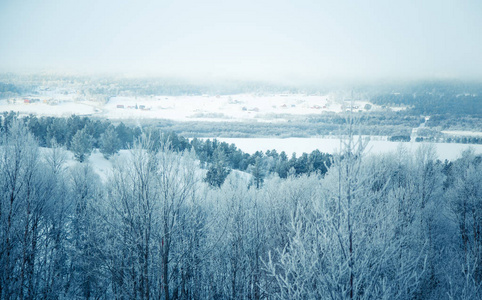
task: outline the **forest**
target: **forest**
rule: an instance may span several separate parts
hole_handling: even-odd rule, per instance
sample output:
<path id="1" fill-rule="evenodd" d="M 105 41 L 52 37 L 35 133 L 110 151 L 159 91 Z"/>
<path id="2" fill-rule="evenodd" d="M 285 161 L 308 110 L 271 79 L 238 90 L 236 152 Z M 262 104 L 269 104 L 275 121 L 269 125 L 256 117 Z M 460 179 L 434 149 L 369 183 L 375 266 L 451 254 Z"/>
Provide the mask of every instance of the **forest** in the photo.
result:
<path id="1" fill-rule="evenodd" d="M 353 299 L 480 299 L 482 276 L 482 158 L 468 149 L 457 161 L 438 161 L 431 146 L 420 147 L 414 156 L 401 146 L 396 153 L 374 156 L 364 154 L 365 140 L 356 135 L 352 118 L 345 123 L 345 137 L 341 152 L 311 163 L 313 171 L 298 171 L 293 164 L 285 173 L 276 171 L 275 161 L 286 161 L 270 152 L 247 157 L 233 146 L 210 143 L 211 154 L 203 151 L 207 142 L 185 140 L 176 135 L 98 122 L 99 128 L 105 125 L 103 133 L 92 131 L 97 121 L 75 117 L 64 119 L 9 118 L 7 113 L 2 120 L 0 147 L 0 299 Z M 98 147 L 113 163 L 109 178 L 101 179 L 81 154 L 89 155 L 89 149 L 83 152 L 83 147 Z M 64 122 L 62 126 L 40 126 L 45 120 Z M 127 156 L 114 154 L 121 147 L 129 148 Z M 209 172 L 216 174 L 215 178 L 224 177 L 222 181 L 208 179 Z M 228 155 L 230 148 L 240 159 L 236 168 L 235 155 Z M 73 151 L 76 161 L 69 161 L 68 151 Z"/>
<path id="2" fill-rule="evenodd" d="M 393 86 L 391 91 L 380 91 L 374 94 L 371 100 L 373 103 L 381 105 L 406 105 L 411 107 L 409 113 L 417 115 L 423 114 L 428 115 L 439 115 L 463 117 L 471 116 L 480 118 L 482 114 L 482 109 L 480 105 L 482 94 L 482 88 L 479 83 L 471 82 L 447 81 L 428 81 L 424 82 L 420 82 L 404 85 L 399 85 L 394 93 Z"/>
<path id="3" fill-rule="evenodd" d="M 142 127 L 126 125 L 121 122 L 115 125 L 108 120 L 95 119 L 73 115 L 69 118 L 39 117 L 32 115 L 20 117 L 15 112 L 5 112 L 0 117 L 0 132 L 7 133 L 11 123 L 17 120 L 23 123 L 41 147 L 51 147 L 52 143 L 63 147 L 73 152 L 76 159 L 81 162 L 87 159 L 94 149 L 98 149 L 107 159 L 116 154 L 122 149 L 130 149 L 137 138 L 144 132 L 151 141 L 156 149 L 168 141 L 173 151 L 179 152 L 192 149 L 204 168 L 209 168 L 206 180 L 212 184 L 219 186 L 231 170 L 247 171 L 249 173 L 257 172 L 257 176 L 264 176 L 268 173 L 276 173 L 282 178 L 287 178 L 289 171 L 299 174 L 304 174 L 317 172 L 324 174 L 331 163 L 331 155 L 317 150 L 313 151 L 309 154 L 303 152 L 298 158 L 294 152 L 290 157 L 283 150 L 280 154 L 274 149 L 265 152 L 259 151 L 251 155 L 240 150 L 233 144 L 229 144 L 215 140 L 194 138 L 190 140 L 166 128 L 147 125 Z"/>

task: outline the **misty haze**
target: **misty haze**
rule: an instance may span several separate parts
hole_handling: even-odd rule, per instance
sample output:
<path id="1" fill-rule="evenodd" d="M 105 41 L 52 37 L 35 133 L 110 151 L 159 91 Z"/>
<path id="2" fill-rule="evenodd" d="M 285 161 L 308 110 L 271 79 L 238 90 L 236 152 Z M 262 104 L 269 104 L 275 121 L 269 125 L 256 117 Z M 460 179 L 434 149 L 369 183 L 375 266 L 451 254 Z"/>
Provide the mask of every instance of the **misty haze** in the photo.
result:
<path id="1" fill-rule="evenodd" d="M 319 1 L 141 1 L 5 0 L 0 2 L 0 235 L 0 299 L 482 299 L 482 26 L 482 2 L 474 1 Z"/>

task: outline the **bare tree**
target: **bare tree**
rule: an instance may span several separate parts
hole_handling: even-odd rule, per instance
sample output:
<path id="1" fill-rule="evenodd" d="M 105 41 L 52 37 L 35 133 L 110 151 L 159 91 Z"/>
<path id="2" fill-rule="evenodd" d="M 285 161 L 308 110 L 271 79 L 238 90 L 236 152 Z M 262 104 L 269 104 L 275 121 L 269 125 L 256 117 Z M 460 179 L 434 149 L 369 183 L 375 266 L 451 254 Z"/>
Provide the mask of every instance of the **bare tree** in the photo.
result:
<path id="1" fill-rule="evenodd" d="M 189 266 L 183 266 L 182 262 L 188 253 L 182 240 L 190 223 L 195 221 L 188 218 L 195 206 L 197 188 L 201 174 L 196 173 L 196 165 L 191 153 L 175 153 L 168 144 L 155 148 L 149 136 L 143 135 L 134 145 L 126 161 L 115 161 L 113 176 L 109 184 L 109 200 L 111 204 L 110 222 L 114 227 L 114 234 L 121 240 L 115 242 L 116 251 L 120 250 L 121 256 L 110 254 L 115 258 L 112 267 L 115 289 L 125 297 L 145 299 L 163 297 L 167 299 L 178 297 L 187 291 L 180 287 L 186 287 L 185 279 L 192 276 Z"/>
<path id="2" fill-rule="evenodd" d="M 450 216 L 456 229 L 455 233 L 457 238 L 454 242 L 455 248 L 451 258 L 457 264 L 451 265 L 456 271 L 448 269 L 450 288 L 450 298 L 471 299 L 480 298 L 482 293 L 482 239 L 481 235 L 482 229 L 482 189 L 481 185 L 482 175 L 482 164 L 479 157 L 478 159 L 472 150 L 468 150 L 463 153 L 461 158 L 454 163 L 452 170 L 454 181 L 446 192 L 446 196 L 449 202 L 450 212 Z"/>
<path id="3" fill-rule="evenodd" d="M 0 171 L 1 184 L 0 213 L 1 228 L 0 237 L 0 263 L 3 267 L 0 274 L 0 298 L 33 298 L 37 296 L 39 278 L 35 275 L 39 261 L 39 244 L 43 230 L 43 222 L 46 204 L 50 196 L 47 178 L 41 171 L 42 167 L 37 144 L 31 135 L 19 120 L 14 120 L 10 126 L 7 134 L 3 136 L 1 148 Z"/>

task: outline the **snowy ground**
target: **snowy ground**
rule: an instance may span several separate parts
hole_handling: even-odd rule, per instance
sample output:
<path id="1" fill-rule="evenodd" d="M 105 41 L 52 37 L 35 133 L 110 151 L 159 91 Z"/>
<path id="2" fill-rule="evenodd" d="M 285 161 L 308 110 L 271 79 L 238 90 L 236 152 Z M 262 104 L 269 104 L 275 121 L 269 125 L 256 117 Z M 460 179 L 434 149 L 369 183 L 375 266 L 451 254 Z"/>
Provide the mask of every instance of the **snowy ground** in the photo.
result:
<path id="1" fill-rule="evenodd" d="M 112 161 L 105 159 L 101 153 L 95 149 L 86 161 L 91 165 L 96 174 L 98 174 L 101 180 L 105 182 L 112 171 Z M 80 163 L 74 159 L 74 156 L 72 152 L 67 150 L 63 150 L 65 157 L 65 167 L 72 167 Z M 121 150 L 115 157 L 115 159 L 126 159 L 129 155 L 129 150 Z M 49 148 L 43 148 L 43 147 L 39 149 L 44 157 L 48 156 L 52 150 Z"/>
<path id="2" fill-rule="evenodd" d="M 67 116 L 72 114 L 97 116 L 112 119 L 166 119 L 180 121 L 245 121 L 254 120 L 268 122 L 286 121 L 294 116 L 317 114 L 325 112 L 333 112 L 338 113 L 352 107 L 354 111 L 363 110 L 368 101 L 356 101 L 352 103 L 341 101 L 336 101 L 329 95 L 320 96 L 297 94 L 258 95 L 250 94 L 207 96 L 183 96 L 113 97 L 109 99 L 105 105 L 96 101 L 85 101 L 83 97 L 72 95 L 50 95 L 27 97 L 0 101 L 0 111 L 16 111 L 22 114 L 36 114 L 42 116 Z M 25 103 L 25 99 L 38 99 L 37 103 Z M 380 108 L 372 105 L 371 111 Z"/>
<path id="3" fill-rule="evenodd" d="M 443 133 L 448 135 L 461 136 L 482 137 L 482 132 L 468 131 L 440 131 Z"/>
<path id="4" fill-rule="evenodd" d="M 244 95 L 218 96 L 191 96 L 169 97 L 158 96 L 158 97 L 136 99 L 125 97 L 113 97 L 105 107 L 106 113 L 110 116 L 114 115 L 118 118 L 156 118 L 169 119 L 181 121 L 192 120 L 201 121 L 205 120 L 214 121 L 239 121 L 257 119 L 267 120 L 282 119 L 282 115 L 298 115 L 319 113 L 321 111 L 328 111 L 341 112 L 341 104 L 337 103 L 332 103 L 327 96 L 316 96 L 294 95 L 284 96 L 280 95 L 266 96 L 261 96 L 242 94 Z M 136 104 L 139 108 L 143 104 L 147 110 L 135 109 Z M 116 108 L 122 104 L 124 108 Z"/>
<path id="5" fill-rule="evenodd" d="M 113 165 L 114 163 L 119 162 L 128 161 L 132 158 L 130 150 L 120 150 L 119 153 L 113 156 L 109 159 L 105 159 L 98 149 L 95 149 L 87 159 L 84 163 L 89 163 L 93 170 L 105 184 L 111 175 L 112 177 Z M 73 153 L 65 149 L 66 158 L 65 165 L 67 167 L 73 167 L 76 165 L 81 164 L 74 159 Z M 205 171 L 198 168 L 197 172 L 199 172 L 199 176 L 204 177 L 205 175 Z M 52 150 L 48 148 L 41 148 L 44 155 L 48 155 L 48 151 Z M 247 176 L 242 174 L 239 176 Z"/>
<path id="6" fill-rule="evenodd" d="M 6 100 L 0 100 L 0 112 L 6 112 L 13 111 L 18 112 L 22 115 L 34 114 L 40 116 L 70 117 L 72 114 L 81 115 L 92 115 L 95 113 L 100 111 L 99 105 L 96 106 L 94 102 L 88 101 L 77 102 L 71 101 L 63 101 L 55 104 L 51 104 L 43 103 L 43 101 L 36 103 L 26 103 L 18 101 L 14 103 L 10 103 Z"/>

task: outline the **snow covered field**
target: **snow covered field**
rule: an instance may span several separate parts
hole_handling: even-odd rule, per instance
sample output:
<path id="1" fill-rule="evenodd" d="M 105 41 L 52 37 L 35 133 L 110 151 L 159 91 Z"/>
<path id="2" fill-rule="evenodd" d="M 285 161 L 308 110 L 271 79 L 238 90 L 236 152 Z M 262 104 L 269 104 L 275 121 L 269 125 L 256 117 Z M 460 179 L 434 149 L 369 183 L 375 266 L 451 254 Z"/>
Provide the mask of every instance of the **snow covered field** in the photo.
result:
<path id="1" fill-rule="evenodd" d="M 0 111 L 16 111 L 22 114 L 36 114 L 42 116 L 67 116 L 71 114 L 97 116 L 112 119 L 166 119 L 180 121 L 240 121 L 255 120 L 269 122 L 285 121 L 291 117 L 295 116 L 317 114 L 324 112 L 333 112 L 338 113 L 353 106 L 354 111 L 363 110 L 368 101 L 357 101 L 352 103 L 341 101 L 335 101 L 332 96 L 328 95 L 319 96 L 315 95 L 293 94 L 260 95 L 252 94 L 206 96 L 185 96 L 113 97 L 108 100 L 106 104 L 96 101 L 86 101 L 81 97 L 65 95 L 53 96 L 49 94 L 48 96 L 39 96 L 15 99 L 0 100 Z M 32 97 L 40 100 L 35 103 L 25 103 Z M 371 110 L 379 109 L 377 106 L 371 105 Z"/>
<path id="2" fill-rule="evenodd" d="M 251 154 L 257 151 L 263 151 L 275 149 L 278 153 L 285 150 L 289 158 L 294 151 L 299 156 L 304 152 L 309 153 L 316 149 L 326 153 L 336 153 L 340 147 L 340 140 L 335 138 L 288 138 L 284 139 L 276 138 L 218 138 L 218 140 L 229 143 L 234 143 L 239 149 Z M 433 143 L 437 152 L 438 158 L 442 160 L 454 160 L 460 157 L 462 152 L 472 146 L 476 154 L 482 154 L 482 145 L 473 145 L 449 143 Z M 422 145 L 428 143 L 404 142 L 376 141 L 370 141 L 366 149 L 367 154 L 376 154 L 392 152 L 395 153 L 400 145 L 402 145 L 413 154 Z"/>
<path id="3" fill-rule="evenodd" d="M 464 131 L 458 130 L 456 131 L 440 131 L 443 133 L 448 135 L 461 136 L 469 136 L 478 137 L 482 137 L 482 132 L 470 131 Z"/>
<path id="4" fill-rule="evenodd" d="M 25 115 L 34 114 L 40 116 L 68 117 L 73 114 L 80 115 L 92 115 L 95 113 L 100 111 L 97 105 L 90 101 L 75 102 L 71 101 L 59 102 L 54 105 L 45 103 L 42 100 L 37 103 L 26 103 L 18 101 L 14 103 L 10 103 L 6 100 L 0 100 L 0 112 L 6 112 L 13 111 L 17 112 L 21 115 Z"/>
<path id="5" fill-rule="evenodd" d="M 323 109 L 337 112 L 341 111 L 341 105 L 331 103 L 326 96 L 316 96 L 294 95 L 284 96 L 280 95 L 266 96 L 261 96 L 242 94 L 244 95 L 216 96 L 181 96 L 177 97 L 167 96 L 160 96 L 149 98 L 113 97 L 105 106 L 105 112 L 106 116 L 118 118 L 138 118 L 167 119 L 181 121 L 239 121 L 257 119 L 262 119 L 266 120 L 279 119 L 276 115 L 287 114 L 291 115 L 314 114 Z"/>

